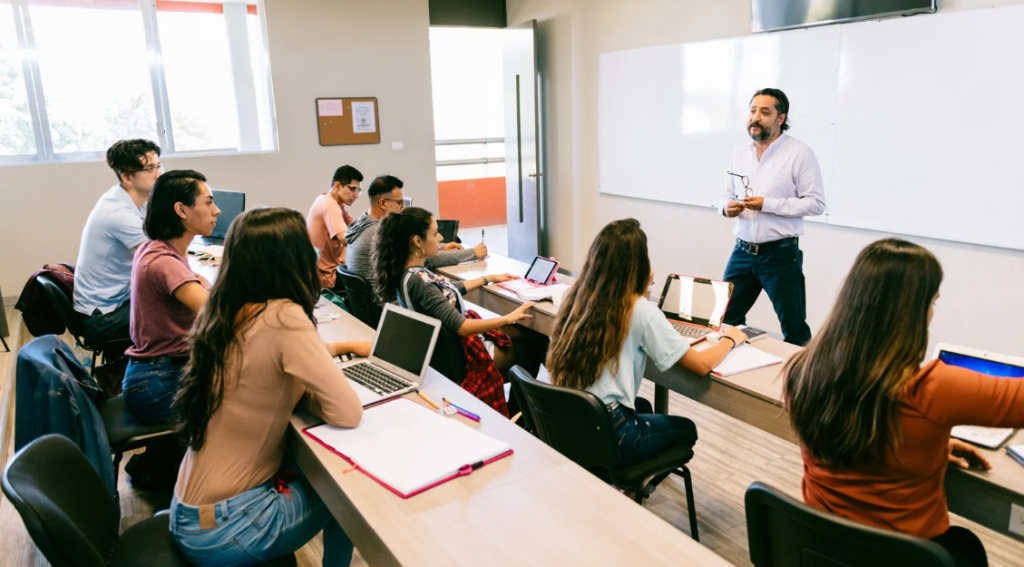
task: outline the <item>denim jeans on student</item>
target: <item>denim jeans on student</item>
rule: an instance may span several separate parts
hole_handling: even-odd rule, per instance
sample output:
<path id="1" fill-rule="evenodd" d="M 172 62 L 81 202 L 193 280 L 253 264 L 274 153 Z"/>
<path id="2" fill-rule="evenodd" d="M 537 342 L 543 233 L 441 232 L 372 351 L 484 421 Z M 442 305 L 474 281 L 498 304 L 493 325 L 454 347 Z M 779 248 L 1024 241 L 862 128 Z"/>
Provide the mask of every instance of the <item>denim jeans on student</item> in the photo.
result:
<path id="1" fill-rule="evenodd" d="M 76 312 L 82 332 L 84 341 L 87 345 L 94 346 L 111 341 L 130 341 L 130 316 L 131 310 L 129 301 L 126 301 L 110 312 L 105 314 L 100 313 L 98 309 L 89 315 Z"/>
<path id="2" fill-rule="evenodd" d="M 654 414 L 650 404 L 645 398 L 635 398 L 635 410 L 620 404 L 609 410 L 613 430 L 618 443 L 621 465 L 628 466 L 641 462 L 650 458 L 668 448 L 677 445 L 693 446 L 697 440 L 697 433 L 695 423 L 685 417 L 658 414 Z"/>
<path id="3" fill-rule="evenodd" d="M 353 553 L 354 546 L 306 479 L 302 476 L 288 482 L 288 493 L 276 491 L 272 480 L 234 497 L 213 505 L 216 527 L 200 528 L 200 508 L 182 504 L 176 496 L 172 499 L 170 511 L 170 529 L 175 540 L 189 561 L 196 566 L 241 567 L 261 563 L 293 553 L 324 530 L 324 567 L 349 567 Z"/>
<path id="4" fill-rule="evenodd" d="M 124 402 L 131 414 L 141 422 L 156 424 L 168 422 L 172 415 L 171 406 L 184 365 L 167 364 L 141 364 L 131 359 L 128 364 L 122 385 Z"/>

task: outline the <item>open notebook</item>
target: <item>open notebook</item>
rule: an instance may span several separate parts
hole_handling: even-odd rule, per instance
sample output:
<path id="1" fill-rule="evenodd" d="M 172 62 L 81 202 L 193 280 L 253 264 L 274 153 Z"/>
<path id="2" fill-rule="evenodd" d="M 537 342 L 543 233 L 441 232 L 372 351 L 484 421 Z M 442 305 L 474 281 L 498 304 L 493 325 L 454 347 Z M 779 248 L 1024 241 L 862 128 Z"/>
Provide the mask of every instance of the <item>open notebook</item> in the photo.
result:
<path id="1" fill-rule="evenodd" d="M 325 424 L 306 428 L 305 433 L 348 461 L 369 476 L 403 498 L 407 498 L 459 476 L 467 475 L 477 469 L 512 453 L 510 446 L 506 443 L 487 436 L 453 418 L 448 418 L 405 398 L 396 399 L 364 410 L 363 419 L 358 427 L 351 429 L 335 427 Z"/>
<path id="2" fill-rule="evenodd" d="M 722 362 L 713 369 L 713 374 L 725 377 L 756 369 L 781 363 L 782 359 L 744 343 L 733 348 Z"/>

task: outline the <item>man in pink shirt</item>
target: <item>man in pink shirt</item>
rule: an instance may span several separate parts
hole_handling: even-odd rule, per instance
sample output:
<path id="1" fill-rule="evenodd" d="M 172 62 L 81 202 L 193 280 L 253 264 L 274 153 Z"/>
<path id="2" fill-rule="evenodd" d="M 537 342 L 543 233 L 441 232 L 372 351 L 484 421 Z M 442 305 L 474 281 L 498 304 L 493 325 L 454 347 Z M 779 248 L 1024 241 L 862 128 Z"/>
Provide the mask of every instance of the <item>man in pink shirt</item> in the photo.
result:
<path id="1" fill-rule="evenodd" d="M 322 288 L 335 289 L 337 278 L 337 267 L 345 262 L 345 251 L 347 244 L 344 235 L 348 226 L 354 219 L 345 207 L 352 205 L 361 193 L 362 174 L 352 166 L 346 165 L 336 169 L 333 177 L 331 190 L 318 196 L 314 202 L 306 218 L 307 228 L 312 245 L 319 250 L 318 273 Z"/>

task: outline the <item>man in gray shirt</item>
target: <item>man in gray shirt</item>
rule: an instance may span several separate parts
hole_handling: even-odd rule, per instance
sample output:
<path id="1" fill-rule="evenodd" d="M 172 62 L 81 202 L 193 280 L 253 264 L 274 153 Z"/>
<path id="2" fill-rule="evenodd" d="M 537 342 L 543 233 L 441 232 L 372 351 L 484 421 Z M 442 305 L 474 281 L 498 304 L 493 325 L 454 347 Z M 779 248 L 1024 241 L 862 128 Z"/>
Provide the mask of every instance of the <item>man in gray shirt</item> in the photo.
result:
<path id="1" fill-rule="evenodd" d="M 345 236 L 348 246 L 346 261 L 346 267 L 368 281 L 372 281 L 372 270 L 371 255 L 376 243 L 381 220 L 388 213 L 399 212 L 404 208 L 403 182 L 394 176 L 382 175 L 374 179 L 368 189 L 370 209 L 348 226 Z M 426 268 L 433 270 L 442 267 L 484 258 L 488 252 L 483 242 L 472 249 L 464 249 L 461 244 L 447 242 L 437 258 L 426 258 Z"/>

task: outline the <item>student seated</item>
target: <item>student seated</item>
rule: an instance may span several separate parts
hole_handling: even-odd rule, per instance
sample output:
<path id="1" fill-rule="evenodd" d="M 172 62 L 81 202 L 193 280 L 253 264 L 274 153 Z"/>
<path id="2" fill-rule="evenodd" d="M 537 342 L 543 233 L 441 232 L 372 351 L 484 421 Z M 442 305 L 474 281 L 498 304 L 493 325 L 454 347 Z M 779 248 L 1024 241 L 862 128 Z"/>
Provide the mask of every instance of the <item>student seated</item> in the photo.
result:
<path id="1" fill-rule="evenodd" d="M 943 482 L 949 463 L 966 469 L 969 462 L 989 469 L 982 453 L 972 446 L 949 437 L 953 425 L 1024 427 L 1024 380 L 991 377 L 936 361 L 921 366 L 927 352 L 929 327 L 943 274 L 940 264 L 928 250 L 899 239 L 883 239 L 868 246 L 858 256 L 821 331 L 805 349 L 793 356 L 785 371 L 785 401 L 800 441 L 804 464 L 803 497 L 808 505 L 863 523 L 936 541 L 950 551 L 958 567 L 987 565 L 985 550 L 976 536 L 964 528 L 950 526 Z"/>
<path id="2" fill-rule="evenodd" d="M 339 427 L 357 427 L 363 412 L 357 395 L 330 358 L 341 351 L 369 355 L 370 343 L 330 343 L 326 349 L 315 328 L 313 311 L 320 289 L 315 257 L 301 214 L 284 208 L 260 208 L 240 215 L 228 230 L 219 278 L 196 322 L 191 345 L 191 361 L 181 381 L 173 406 L 189 448 L 181 465 L 170 510 L 170 532 L 190 562 L 198 566 L 253 565 L 295 552 L 324 530 L 324 566 L 349 566 L 353 545 L 296 465 L 285 460 L 286 428 L 299 400 L 326 422 Z"/>
<path id="3" fill-rule="evenodd" d="M 333 177 L 331 190 L 318 196 L 309 210 L 306 220 L 309 240 L 320 252 L 317 268 L 321 287 L 328 289 L 342 289 L 341 284 L 337 282 L 337 267 L 345 263 L 347 242 L 344 236 L 347 228 L 354 220 L 346 207 L 352 206 L 361 193 L 362 174 L 352 166 L 345 165 L 336 170 Z"/>
<path id="4" fill-rule="evenodd" d="M 696 425 L 686 417 L 655 414 L 649 401 L 637 397 L 648 358 L 663 372 L 676 364 L 701 376 L 706 375 L 723 360 L 732 348 L 746 340 L 746 336 L 734 326 L 726 329 L 718 344 L 700 352 L 689 349 L 689 343 L 680 336 L 656 304 L 650 301 L 648 289 L 653 280 L 646 235 L 635 218 L 612 222 L 602 229 L 591 246 L 580 276 L 565 294 L 557 316 L 546 365 L 554 384 L 592 392 L 605 404 L 611 418 L 622 464 L 626 466 L 644 461 L 675 444 L 693 445 L 697 439 Z"/>
<path id="5" fill-rule="evenodd" d="M 141 245 L 136 253 L 132 269 L 130 332 L 133 346 L 126 351 L 129 360 L 122 387 L 126 408 L 142 423 L 165 423 L 171 418 L 171 406 L 181 372 L 188 360 L 188 337 L 198 311 L 208 297 L 209 282 L 193 272 L 189 265 L 187 249 L 195 235 L 210 236 L 220 213 L 203 174 L 190 170 L 175 170 L 162 175 L 154 185 L 146 213 L 144 229 L 150 240 Z"/>
<path id="6" fill-rule="evenodd" d="M 443 244 L 436 221 L 428 211 L 414 206 L 384 217 L 372 258 L 374 290 L 380 303 L 398 302 L 402 306 L 441 320 L 443 333 L 455 338 L 454 344 L 445 344 L 439 339 L 431 365 L 500 413 L 508 415 L 501 372 L 538 351 L 543 355 L 546 343 L 526 345 L 521 349 L 511 349 L 517 339 L 537 343 L 533 336 L 510 326 L 518 321 L 533 316 L 526 314 L 535 303 L 525 303 L 507 316 L 483 320 L 469 316 L 461 296 L 487 284 L 519 278 L 508 274 L 493 275 L 462 282 L 450 282 L 425 267 L 426 259 L 438 256 Z M 455 348 L 456 367 L 443 368 L 438 358 L 449 355 L 448 348 Z M 486 333 L 494 343 L 490 353 L 479 335 Z M 523 365 L 535 372 L 540 358 L 534 364 L 524 359 Z"/>
<path id="7" fill-rule="evenodd" d="M 346 257 L 346 267 L 368 281 L 372 279 L 371 253 L 375 244 L 380 226 L 380 220 L 390 212 L 401 212 L 404 208 L 403 181 L 388 174 L 376 177 L 367 189 L 370 202 L 370 209 L 348 227 L 345 236 L 348 246 Z M 467 250 L 460 244 L 446 242 L 437 256 L 425 258 L 425 267 L 432 270 L 442 267 L 484 258 L 488 253 L 486 245 L 481 243 L 472 249 Z"/>
<path id="8" fill-rule="evenodd" d="M 119 181 L 101 197 L 88 217 L 82 235 L 75 273 L 73 300 L 86 343 L 94 345 L 129 338 L 130 301 L 130 274 L 136 248 L 147 240 L 143 227 L 147 199 L 163 168 L 159 158 L 161 149 L 149 140 L 136 139 L 118 141 L 107 150 L 106 161 Z"/>

